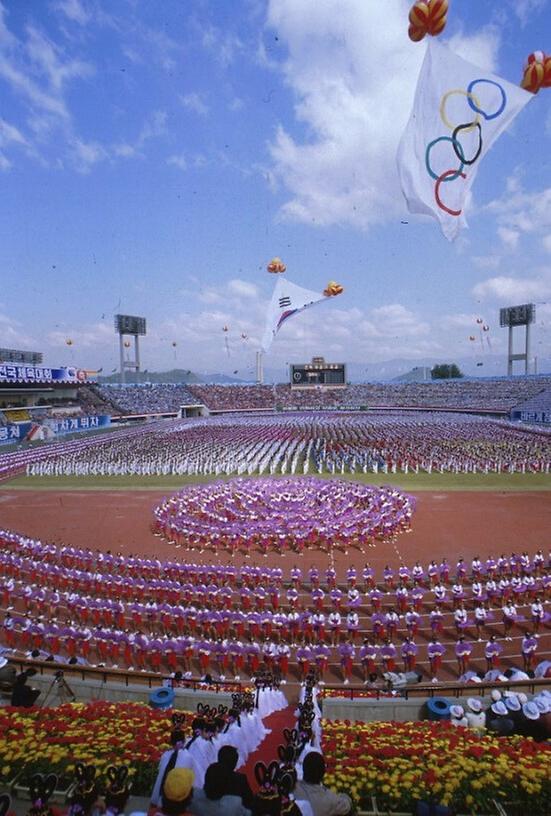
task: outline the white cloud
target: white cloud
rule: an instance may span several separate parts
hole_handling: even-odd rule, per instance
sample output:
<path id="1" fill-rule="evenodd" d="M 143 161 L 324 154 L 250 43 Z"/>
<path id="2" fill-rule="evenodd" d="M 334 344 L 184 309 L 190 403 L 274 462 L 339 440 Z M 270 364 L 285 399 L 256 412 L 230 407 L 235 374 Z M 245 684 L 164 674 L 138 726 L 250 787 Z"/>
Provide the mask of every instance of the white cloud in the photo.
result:
<path id="1" fill-rule="evenodd" d="M 55 331 L 49 332 L 46 336 L 46 342 L 53 348 L 67 347 L 67 339 L 71 339 L 76 352 L 81 348 L 88 349 L 107 344 L 111 347 L 113 346 L 113 333 L 112 324 L 108 325 L 104 323 L 97 323 L 79 328 L 70 327 L 65 331 Z"/>
<path id="2" fill-rule="evenodd" d="M 500 41 L 499 33 L 497 28 L 493 26 L 488 26 L 481 29 L 475 34 L 466 36 L 462 33 L 457 34 L 450 38 L 448 42 L 450 49 L 466 60 L 478 66 L 486 71 L 495 72 L 497 68 L 497 57 L 499 49 Z"/>
<path id="3" fill-rule="evenodd" d="M 524 192 L 518 180 L 513 189 L 508 189 L 502 198 L 494 200 L 487 205 L 486 209 L 495 215 L 499 225 L 508 229 L 523 233 L 546 232 L 551 229 L 551 186 L 537 192 Z"/>
<path id="4" fill-rule="evenodd" d="M 478 268 L 487 270 L 491 269 L 494 270 L 498 268 L 501 262 L 501 259 L 499 255 L 489 255 L 487 256 L 476 256 L 472 257 L 472 261 L 474 265 Z"/>
<path id="5" fill-rule="evenodd" d="M 228 284 L 228 288 L 231 293 L 241 298 L 258 298 L 259 294 L 257 286 L 247 281 L 239 279 L 231 279 Z"/>
<path id="6" fill-rule="evenodd" d="M 410 111 L 424 47 L 410 42 L 403 32 L 410 4 L 404 0 L 385 4 L 385 24 L 382 28 L 366 0 L 348 0 L 344 14 L 341 0 L 325 0 L 315 5 L 288 0 L 270 0 L 267 22 L 288 49 L 288 57 L 280 67 L 295 99 L 295 115 L 307 135 L 298 138 L 280 125 L 270 146 L 274 178 L 291 193 L 282 210 L 282 215 L 289 219 L 322 225 L 346 223 L 363 228 L 397 217 L 405 208 L 399 187 L 395 162 L 396 148 Z M 485 64 L 494 63 L 499 37 L 494 29 L 486 29 L 474 37 L 456 37 L 453 44 L 458 50 L 469 49 Z"/>
<path id="7" fill-rule="evenodd" d="M 509 4 L 523 26 L 527 24 L 527 22 L 546 6 L 548 0 L 510 0 Z"/>
<path id="8" fill-rule="evenodd" d="M 543 237 L 542 242 L 543 246 L 546 251 L 551 253 L 551 233 Z"/>
<path id="9" fill-rule="evenodd" d="M 226 31 L 213 25 L 207 25 L 200 28 L 203 47 L 214 55 L 215 59 L 219 62 L 226 68 L 233 62 L 235 58 L 243 49 L 243 44 L 238 36 L 230 31 Z"/>
<path id="10" fill-rule="evenodd" d="M 481 299 L 492 299 L 503 303 L 507 301 L 511 302 L 544 298 L 551 295 L 551 269 L 544 269 L 538 278 L 518 278 L 510 276 L 497 276 L 477 284 L 472 291 L 474 296 Z"/>
<path id="11" fill-rule="evenodd" d="M 58 0 L 53 4 L 53 8 L 59 11 L 71 21 L 77 23 L 82 26 L 85 26 L 90 20 L 90 14 L 81 1 L 82 0 Z"/>
<path id="12" fill-rule="evenodd" d="M 96 142 L 85 142 L 77 138 L 73 140 L 72 147 L 73 158 L 76 168 L 79 172 L 86 173 L 90 171 L 93 166 L 107 159 L 109 155 L 107 151 L 103 146 Z"/>
<path id="13" fill-rule="evenodd" d="M 516 230 L 505 227 L 498 227 L 498 235 L 506 246 L 513 250 L 517 248 L 520 236 L 520 233 Z"/>
<path id="14" fill-rule="evenodd" d="M 172 155 L 167 158 L 167 164 L 175 166 L 184 172 L 188 167 L 188 163 L 184 154 L 182 153 Z"/>
<path id="15" fill-rule="evenodd" d="M 209 112 L 209 108 L 204 99 L 204 95 L 197 92 L 191 92 L 184 95 L 180 95 L 179 99 L 182 105 L 187 109 L 203 116 Z"/>

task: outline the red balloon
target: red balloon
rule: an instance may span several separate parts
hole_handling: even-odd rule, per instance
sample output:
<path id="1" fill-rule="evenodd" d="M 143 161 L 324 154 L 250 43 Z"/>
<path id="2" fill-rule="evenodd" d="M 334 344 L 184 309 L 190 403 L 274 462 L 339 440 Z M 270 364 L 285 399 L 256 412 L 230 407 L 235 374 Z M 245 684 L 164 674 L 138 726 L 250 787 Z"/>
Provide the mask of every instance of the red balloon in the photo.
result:
<path id="1" fill-rule="evenodd" d="M 532 93 L 537 93 L 542 85 L 545 73 L 544 66 L 541 62 L 531 62 L 525 70 L 521 84 L 524 89 Z"/>
<path id="2" fill-rule="evenodd" d="M 551 56 L 546 56 L 544 63 L 544 75 L 543 79 L 541 83 L 541 87 L 547 88 L 551 87 Z"/>

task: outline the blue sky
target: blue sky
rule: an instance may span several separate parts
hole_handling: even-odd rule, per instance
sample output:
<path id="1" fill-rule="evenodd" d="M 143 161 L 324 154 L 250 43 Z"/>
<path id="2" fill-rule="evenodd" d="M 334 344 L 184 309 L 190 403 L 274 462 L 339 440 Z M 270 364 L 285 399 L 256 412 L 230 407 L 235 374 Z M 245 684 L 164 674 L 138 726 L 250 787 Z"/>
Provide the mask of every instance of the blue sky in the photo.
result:
<path id="1" fill-rule="evenodd" d="M 486 359 L 488 369 L 501 361 L 507 339 L 498 325 L 498 307 L 532 299 L 539 304 L 534 350 L 540 359 L 551 355 L 551 88 L 540 92 L 485 158 L 474 186 L 467 229 L 453 245 L 444 240 L 435 221 L 408 215 L 398 184 L 394 153 L 409 114 L 425 46 L 407 38 L 408 3 L 397 0 L 162 0 L 2 0 L 0 24 L 0 269 L 0 345 L 42 350 L 50 365 L 68 363 L 111 371 L 118 359 L 113 312 L 146 315 L 149 333 L 142 345 L 143 367 L 156 370 L 176 366 L 200 371 L 251 372 L 274 279 L 264 269 L 274 254 L 284 258 L 292 282 L 319 291 L 333 278 L 346 287 L 339 300 L 289 321 L 274 343 L 265 364 L 273 369 L 317 354 L 361 364 L 398 358 L 415 360 Z M 551 52 L 551 2 L 547 0 L 451 0 L 448 25 L 441 40 L 462 56 L 517 83 L 527 54 L 538 48 Z M 490 325 L 491 347 L 474 350 L 468 339 L 479 315 Z"/>

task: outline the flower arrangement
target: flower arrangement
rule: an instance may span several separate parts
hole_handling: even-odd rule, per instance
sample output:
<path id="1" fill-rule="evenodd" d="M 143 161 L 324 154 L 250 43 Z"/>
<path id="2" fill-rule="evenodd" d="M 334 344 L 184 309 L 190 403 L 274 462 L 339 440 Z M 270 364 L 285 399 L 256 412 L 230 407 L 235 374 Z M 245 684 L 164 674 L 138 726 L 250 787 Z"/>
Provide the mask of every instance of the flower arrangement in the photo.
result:
<path id="1" fill-rule="evenodd" d="M 531 816 L 548 814 L 551 797 L 551 745 L 516 736 L 508 738 L 488 735 L 480 737 L 467 729 L 454 728 L 448 722 L 370 723 L 324 720 L 323 725 L 323 749 L 328 767 L 324 782 L 333 789 L 349 793 L 358 807 L 367 807 L 374 795 L 381 810 L 414 812 L 417 800 L 431 800 L 449 806 L 457 812 L 478 814 L 495 812 L 491 801 L 515 803 L 517 808 Z"/>
<path id="2" fill-rule="evenodd" d="M 351 699 L 362 699 L 373 698 L 377 699 L 385 697 L 392 698 L 397 696 L 391 692 L 379 690 L 340 688 L 322 688 L 317 691 L 318 698 L 324 699 L 328 698 Z"/>
<path id="3" fill-rule="evenodd" d="M 128 763 L 133 793 L 137 795 L 148 795 L 153 787 L 160 754 L 169 747 L 169 739 L 172 728 L 170 713 L 151 709 L 147 705 L 138 703 L 121 703 L 94 702 L 66 704 L 55 708 L 0 708 L 0 783 L 4 784 L 20 774 L 18 782 L 24 784 L 35 773 L 54 772 L 64 779 L 71 776 L 77 761 L 95 765 L 101 775 L 110 764 Z M 193 714 L 186 714 L 184 728 L 189 727 Z"/>

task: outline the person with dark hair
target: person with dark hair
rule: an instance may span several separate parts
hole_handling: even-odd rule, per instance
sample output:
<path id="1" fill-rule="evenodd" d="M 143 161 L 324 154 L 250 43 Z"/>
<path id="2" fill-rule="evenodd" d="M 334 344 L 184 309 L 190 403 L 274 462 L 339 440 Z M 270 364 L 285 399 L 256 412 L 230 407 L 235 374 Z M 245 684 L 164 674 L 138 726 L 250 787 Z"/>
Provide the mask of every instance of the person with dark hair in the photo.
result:
<path id="1" fill-rule="evenodd" d="M 32 707 L 40 694 L 40 690 L 32 688 L 27 685 L 27 679 L 37 674 L 35 669 L 30 668 L 18 674 L 14 682 L 11 698 L 11 705 L 18 707 Z"/>
<path id="2" fill-rule="evenodd" d="M 303 780 L 296 783 L 294 794 L 297 800 L 304 800 L 310 803 L 314 816 L 339 816 L 350 813 L 352 809 L 352 802 L 349 796 L 343 793 L 336 793 L 328 789 L 322 784 L 325 771 L 325 762 L 322 754 L 316 751 L 312 751 L 305 756 L 303 764 Z"/>
<path id="3" fill-rule="evenodd" d="M 236 748 L 230 745 L 225 745 L 220 748 L 217 757 L 218 762 L 226 771 L 226 788 L 225 792 L 227 795 L 238 796 L 241 798 L 243 804 L 246 808 L 251 809 L 253 800 L 253 794 L 248 781 L 246 775 L 235 770 L 238 760 L 238 752 Z"/>
<path id="4" fill-rule="evenodd" d="M 203 788 L 194 788 L 192 801 L 188 811 L 196 816 L 251 816 L 251 811 L 244 807 L 240 797 L 226 793 L 227 769 L 221 764 L 217 762 L 210 765 L 207 769 Z"/>

